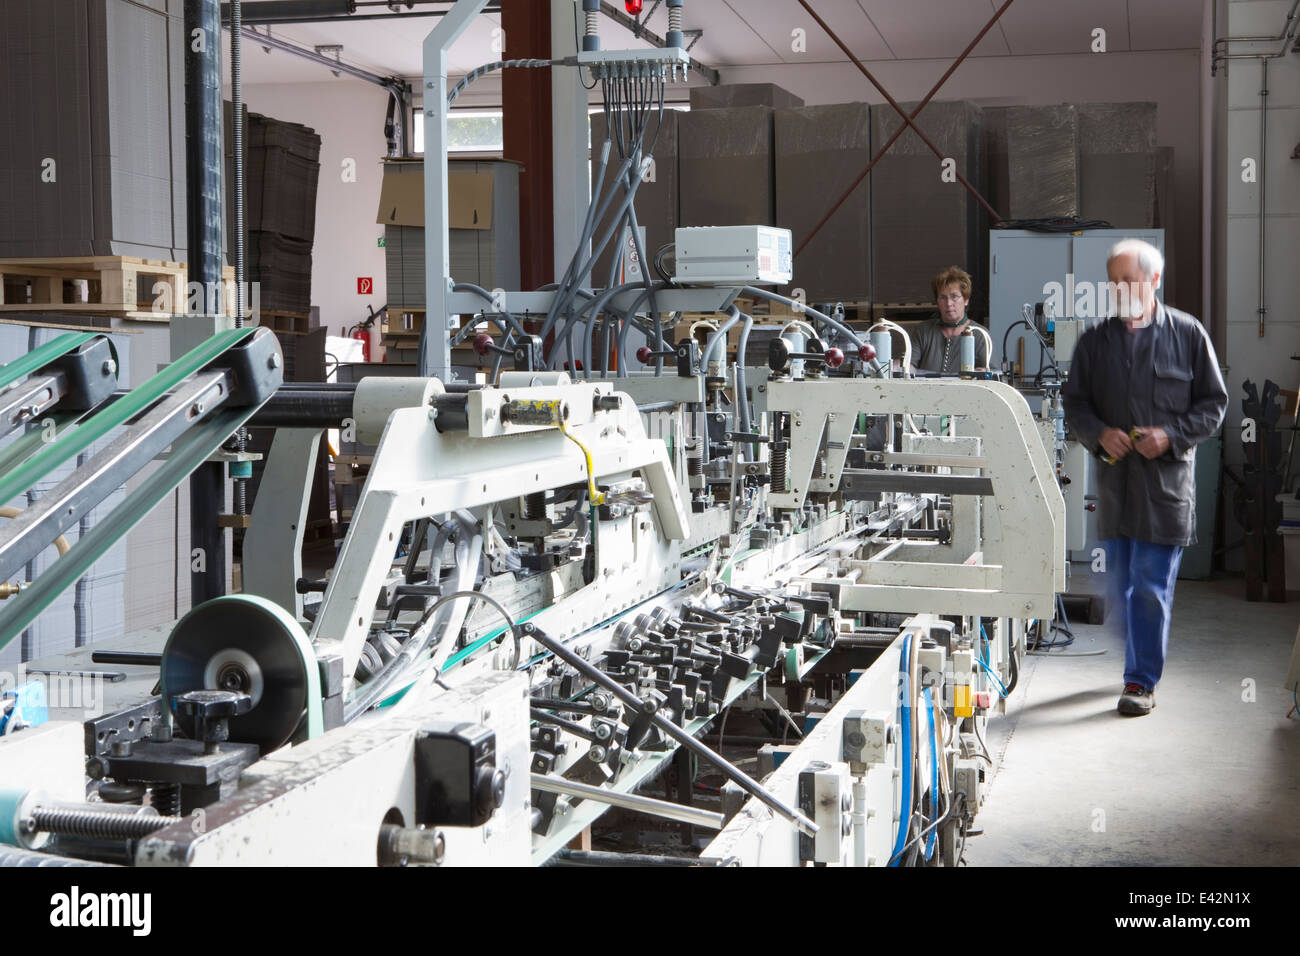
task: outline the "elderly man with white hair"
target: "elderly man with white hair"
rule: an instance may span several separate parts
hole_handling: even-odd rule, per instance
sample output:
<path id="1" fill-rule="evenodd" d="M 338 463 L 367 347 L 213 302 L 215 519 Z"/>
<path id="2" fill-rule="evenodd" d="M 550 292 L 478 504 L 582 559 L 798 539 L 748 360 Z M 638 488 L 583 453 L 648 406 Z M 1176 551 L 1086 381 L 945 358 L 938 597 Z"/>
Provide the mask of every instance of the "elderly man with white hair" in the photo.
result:
<path id="1" fill-rule="evenodd" d="M 1197 319 L 1165 305 L 1156 299 L 1164 264 L 1160 251 L 1146 242 L 1128 238 L 1112 247 L 1106 267 L 1117 314 L 1087 330 L 1078 342 L 1063 393 L 1067 421 L 1076 437 L 1107 463 L 1099 466 L 1098 529 L 1106 547 L 1106 572 L 1115 600 L 1112 613 L 1126 632 L 1125 688 L 1117 704 L 1121 715 L 1147 715 L 1155 705 L 1154 690 L 1162 674 L 1167 651 L 1174 589 L 1183 548 L 1195 542 L 1194 447 L 1214 434 L 1224 419 L 1228 398 L 1213 346 Z"/>

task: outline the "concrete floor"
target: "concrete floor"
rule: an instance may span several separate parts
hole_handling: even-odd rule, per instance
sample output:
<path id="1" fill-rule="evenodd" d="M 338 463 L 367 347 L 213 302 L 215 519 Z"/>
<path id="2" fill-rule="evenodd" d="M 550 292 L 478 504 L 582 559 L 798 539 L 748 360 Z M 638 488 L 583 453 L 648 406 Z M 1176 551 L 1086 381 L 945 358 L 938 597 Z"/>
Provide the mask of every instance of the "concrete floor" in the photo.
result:
<path id="1" fill-rule="evenodd" d="M 990 722 L 987 743 L 997 764 L 986 804 L 976 821 L 986 833 L 969 839 L 966 856 L 970 865 L 1089 866 L 1300 865 L 1300 718 L 1286 719 L 1292 693 L 1282 689 L 1300 614 L 1300 601 L 1284 604 L 1246 603 L 1240 579 L 1206 582 L 1178 581 L 1169 653 L 1153 713 L 1141 718 L 1120 718 L 1114 706 L 1123 686 L 1124 640 L 1110 626 L 1074 625 L 1076 641 L 1065 653 L 1106 650 L 1100 657 L 1030 656 L 1004 717 Z M 1245 681 L 1255 682 L 1252 702 Z"/>

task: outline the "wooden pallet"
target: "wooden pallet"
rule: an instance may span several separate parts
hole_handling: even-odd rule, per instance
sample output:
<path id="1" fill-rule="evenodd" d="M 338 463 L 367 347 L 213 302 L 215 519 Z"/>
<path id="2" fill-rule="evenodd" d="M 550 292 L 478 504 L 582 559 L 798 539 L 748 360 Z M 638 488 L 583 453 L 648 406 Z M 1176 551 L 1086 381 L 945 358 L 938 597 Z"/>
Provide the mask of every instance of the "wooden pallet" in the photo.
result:
<path id="1" fill-rule="evenodd" d="M 294 312 L 262 309 L 258 313 L 258 324 L 278 333 L 301 334 L 306 334 L 314 330 L 310 323 L 311 319 L 310 314 L 305 312 Z"/>
<path id="2" fill-rule="evenodd" d="M 0 311 L 10 313 L 51 311 L 109 315 L 140 321 L 169 321 L 173 315 L 185 313 L 188 300 L 187 266 L 183 263 L 124 256 L 0 259 Z M 234 269 L 228 267 L 223 270 L 222 308 L 227 315 L 234 311 Z"/>
<path id="3" fill-rule="evenodd" d="M 391 305 L 387 308 L 386 317 L 382 330 L 384 336 L 401 337 L 418 337 L 424 324 L 427 310 L 423 308 L 415 308 Z"/>

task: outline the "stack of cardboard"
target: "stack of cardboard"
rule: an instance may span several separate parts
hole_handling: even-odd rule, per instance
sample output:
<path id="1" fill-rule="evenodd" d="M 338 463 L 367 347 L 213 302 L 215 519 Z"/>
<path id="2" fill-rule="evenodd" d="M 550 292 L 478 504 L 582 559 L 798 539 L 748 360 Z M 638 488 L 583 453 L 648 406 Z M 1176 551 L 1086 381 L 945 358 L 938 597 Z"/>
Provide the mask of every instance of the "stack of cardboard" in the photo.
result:
<path id="1" fill-rule="evenodd" d="M 1079 171 L 1080 143 L 1079 110 L 1072 104 L 1063 104 L 1056 106 L 1013 107 L 1007 108 L 1006 119 L 1009 194 L 1009 219 L 1070 217 L 1079 215 Z"/>
<path id="2" fill-rule="evenodd" d="M 245 281 L 259 283 L 259 309 L 306 317 L 311 307 L 311 263 L 319 172 L 320 137 L 310 128 L 245 111 L 244 215 L 245 235 Z M 227 102 L 225 137 L 226 166 L 225 197 L 226 245 L 228 259 L 233 262 L 236 231 L 233 120 L 231 109 Z"/>
<path id="3" fill-rule="evenodd" d="M 519 185 L 519 164 L 502 160 L 451 160 L 448 181 L 450 244 L 448 252 L 451 276 L 458 282 L 471 283 L 488 290 L 496 288 L 515 289 L 520 288 Z M 398 308 L 422 310 L 426 304 L 423 160 L 386 160 L 376 222 L 385 226 L 387 297 L 391 313 Z"/>
<path id="4" fill-rule="evenodd" d="M 186 175 L 185 171 L 183 3 L 179 0 L 6 0 L 0 4 L 0 64 L 4 64 L 4 82 L 0 84 L 0 258 L 122 255 L 185 262 Z"/>
<path id="5" fill-rule="evenodd" d="M 1081 218 L 1106 220 L 1118 228 L 1152 228 L 1156 223 L 1156 183 L 1157 159 L 1155 139 L 1157 104 L 1149 102 L 1128 103 L 1091 103 L 1078 106 L 1080 158 L 1079 181 Z"/>
<path id="6" fill-rule="evenodd" d="M 775 225 L 774 140 L 773 108 L 761 106 L 693 110 L 679 116 L 680 220 L 682 226 L 751 225 Z"/>
<path id="7" fill-rule="evenodd" d="M 941 268 L 954 264 L 974 275 L 981 275 L 985 244 L 981 241 L 988 219 L 970 192 L 955 178 L 957 172 L 977 187 L 981 180 L 983 142 L 981 110 L 976 104 L 964 101 L 928 103 L 914 122 L 940 151 L 938 157 L 911 128 L 903 131 L 871 172 L 872 299 L 879 304 L 907 304 L 933 301 L 930 279 Z M 871 146 L 878 152 L 904 124 L 902 117 L 889 105 L 871 107 Z M 910 116 L 917 104 L 900 104 Z M 954 161 L 946 166 L 941 157 Z"/>
<path id="8" fill-rule="evenodd" d="M 801 249 L 812 230 L 865 169 L 871 157 L 871 108 L 861 102 L 780 110 L 775 111 L 775 169 L 776 223 L 791 230 L 795 249 Z M 871 189 L 868 181 L 862 180 L 794 260 L 794 280 L 791 289 L 802 289 L 807 302 L 840 301 L 862 301 L 871 299 L 870 266 Z"/>

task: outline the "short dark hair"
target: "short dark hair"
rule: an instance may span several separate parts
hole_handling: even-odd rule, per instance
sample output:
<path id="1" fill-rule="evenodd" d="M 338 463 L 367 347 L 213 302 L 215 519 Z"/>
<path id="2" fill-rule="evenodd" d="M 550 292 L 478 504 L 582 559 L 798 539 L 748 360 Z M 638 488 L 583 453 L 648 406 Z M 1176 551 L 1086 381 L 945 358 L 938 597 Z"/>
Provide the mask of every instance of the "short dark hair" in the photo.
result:
<path id="1" fill-rule="evenodd" d="M 972 290 L 972 283 L 970 275 L 956 265 L 944 268 L 932 278 L 932 289 L 936 300 L 943 289 L 951 284 L 958 284 L 964 298 L 970 299 Z"/>

